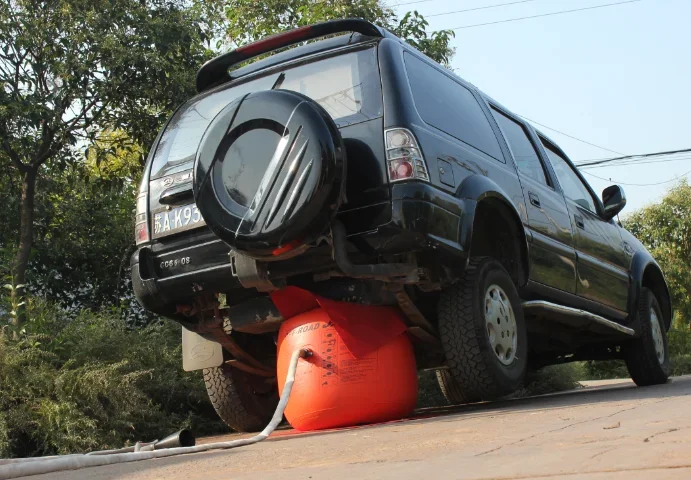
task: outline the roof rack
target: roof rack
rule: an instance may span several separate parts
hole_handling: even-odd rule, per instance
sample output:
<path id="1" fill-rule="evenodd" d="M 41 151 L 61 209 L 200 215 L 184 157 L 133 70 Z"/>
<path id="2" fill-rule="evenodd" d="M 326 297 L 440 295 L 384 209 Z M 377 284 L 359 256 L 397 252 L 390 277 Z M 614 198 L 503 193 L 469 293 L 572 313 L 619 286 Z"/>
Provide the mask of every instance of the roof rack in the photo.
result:
<path id="1" fill-rule="evenodd" d="M 196 74 L 196 88 L 200 93 L 229 80 L 229 68 L 253 57 L 305 41 L 333 34 L 348 32 L 353 32 L 375 37 L 384 37 L 385 33 L 382 29 L 367 21 L 360 19 L 344 19 L 324 22 L 291 30 L 270 36 L 258 41 L 233 50 L 210 60 L 203 65 Z"/>

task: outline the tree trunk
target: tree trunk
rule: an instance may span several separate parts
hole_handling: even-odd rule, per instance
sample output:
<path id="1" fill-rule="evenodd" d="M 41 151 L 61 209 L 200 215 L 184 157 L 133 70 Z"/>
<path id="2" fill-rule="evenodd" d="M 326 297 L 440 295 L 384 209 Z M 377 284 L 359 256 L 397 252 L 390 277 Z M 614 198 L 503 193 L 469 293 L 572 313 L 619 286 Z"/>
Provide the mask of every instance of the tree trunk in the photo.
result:
<path id="1" fill-rule="evenodd" d="M 18 248 L 13 265 L 13 275 L 14 285 L 21 285 L 21 287 L 13 289 L 12 294 L 12 302 L 14 306 L 23 301 L 26 278 L 26 272 L 33 242 L 33 230 L 35 190 L 38 167 L 31 167 L 24 172 L 22 183 L 22 191 L 20 209 L 20 227 Z M 25 306 L 17 308 L 15 319 L 15 326 L 19 328 L 25 319 Z"/>

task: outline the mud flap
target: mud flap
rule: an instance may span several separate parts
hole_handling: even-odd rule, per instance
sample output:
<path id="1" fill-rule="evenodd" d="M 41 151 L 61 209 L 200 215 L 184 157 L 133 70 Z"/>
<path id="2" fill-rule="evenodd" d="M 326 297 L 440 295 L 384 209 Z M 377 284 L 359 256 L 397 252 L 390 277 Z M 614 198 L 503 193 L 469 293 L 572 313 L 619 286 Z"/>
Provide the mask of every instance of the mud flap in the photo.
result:
<path id="1" fill-rule="evenodd" d="M 183 368 L 186 371 L 193 371 L 208 368 L 221 366 L 223 363 L 223 348 L 220 343 L 208 340 L 195 332 L 190 331 L 183 327 L 182 332 Z"/>

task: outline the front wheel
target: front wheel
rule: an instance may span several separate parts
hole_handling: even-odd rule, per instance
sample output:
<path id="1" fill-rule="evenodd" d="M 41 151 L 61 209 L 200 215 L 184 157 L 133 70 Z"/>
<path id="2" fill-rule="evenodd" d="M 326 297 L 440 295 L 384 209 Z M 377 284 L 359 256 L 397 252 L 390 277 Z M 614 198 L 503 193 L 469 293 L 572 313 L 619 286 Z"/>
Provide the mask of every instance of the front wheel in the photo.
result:
<path id="1" fill-rule="evenodd" d="M 442 346 L 447 362 L 448 370 L 439 371 L 438 378 L 443 391 L 450 403 L 462 403 L 495 399 L 513 392 L 521 385 L 527 365 L 527 334 L 520 300 L 516 288 L 507 272 L 499 262 L 489 257 L 476 257 L 471 259 L 459 282 L 442 292 L 438 307 L 439 328 Z"/>
<path id="2" fill-rule="evenodd" d="M 637 314 L 640 322 L 641 336 L 626 346 L 625 353 L 626 365 L 633 381 L 639 386 L 645 386 L 665 383 L 669 377 L 670 367 L 667 337 L 663 321 L 663 316 L 657 300 L 652 292 L 646 288 L 642 288 L 638 304 Z"/>

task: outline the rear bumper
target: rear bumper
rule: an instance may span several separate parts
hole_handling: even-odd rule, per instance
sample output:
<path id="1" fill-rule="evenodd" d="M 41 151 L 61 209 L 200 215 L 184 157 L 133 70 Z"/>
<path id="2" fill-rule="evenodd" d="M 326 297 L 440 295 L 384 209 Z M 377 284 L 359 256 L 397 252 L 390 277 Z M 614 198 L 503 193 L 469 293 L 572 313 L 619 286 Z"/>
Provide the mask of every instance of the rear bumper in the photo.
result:
<path id="1" fill-rule="evenodd" d="M 456 198 L 427 184 L 416 182 L 394 184 L 391 189 L 391 201 L 340 213 L 337 218 L 346 226 L 350 243 L 356 246 L 358 251 L 353 250 L 353 261 L 366 261 L 367 257 L 414 252 L 431 252 L 434 259 L 446 267 L 464 268 L 468 249 L 475 206 L 475 201 Z M 243 288 L 237 278 L 232 275 L 229 259 L 230 248 L 208 231 L 165 244 L 159 243 L 139 248 L 131 258 L 133 288 L 136 297 L 143 307 L 161 315 L 174 316 L 175 306 L 203 291 L 226 292 Z M 327 248 L 316 248 L 294 259 L 276 262 L 271 270 L 278 276 L 315 272 L 335 267 Z"/>
<path id="2" fill-rule="evenodd" d="M 441 250 L 450 254 L 463 257 L 469 248 L 472 225 L 476 202 L 471 200 L 457 198 L 427 184 L 416 182 L 396 184 L 392 188 L 392 215 L 389 227 L 409 235 L 414 234 L 421 237 L 420 248 L 426 249 Z"/>

